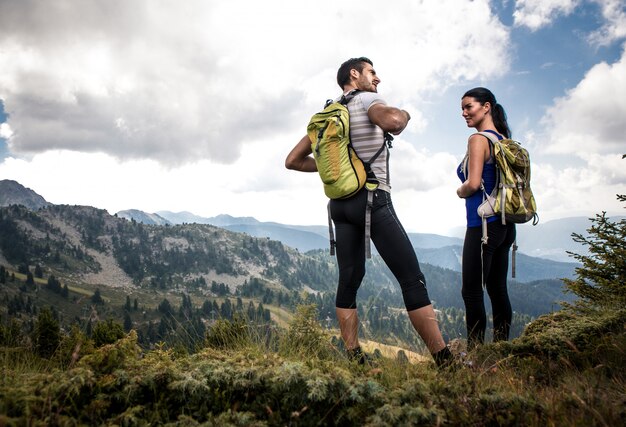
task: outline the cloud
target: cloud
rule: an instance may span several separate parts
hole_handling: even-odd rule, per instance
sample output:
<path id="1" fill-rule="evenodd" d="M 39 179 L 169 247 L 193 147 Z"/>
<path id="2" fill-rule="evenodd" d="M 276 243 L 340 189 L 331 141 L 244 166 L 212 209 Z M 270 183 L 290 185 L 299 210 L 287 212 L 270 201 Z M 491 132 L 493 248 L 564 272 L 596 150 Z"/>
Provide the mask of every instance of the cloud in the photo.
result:
<path id="1" fill-rule="evenodd" d="M 515 25 L 528 27 L 531 31 L 535 31 L 552 23 L 558 16 L 570 14 L 579 4 L 580 0 L 517 0 L 513 16 Z"/>
<path id="2" fill-rule="evenodd" d="M 391 177 L 392 186 L 394 190 L 400 190 L 411 189 L 419 191 L 426 191 L 452 184 L 460 184 L 455 175 L 456 168 L 460 162 L 454 156 L 448 153 L 440 152 L 431 152 L 427 149 L 417 150 L 414 146 L 401 141 L 397 141 L 391 151 L 391 160 L 392 164 Z"/>
<path id="3" fill-rule="evenodd" d="M 589 37 L 590 43 L 594 45 L 605 46 L 615 41 L 626 38 L 626 4 L 621 0 L 595 0 L 601 8 L 603 17 L 606 21 L 601 28 L 591 33 Z"/>
<path id="4" fill-rule="evenodd" d="M 623 194 L 626 181 L 626 164 L 622 157 L 626 152 L 624 137 L 626 132 L 626 51 L 626 45 L 620 59 L 612 64 L 600 63 L 592 67 L 578 84 L 562 97 L 556 99 L 542 120 L 544 128 L 530 138 L 538 161 L 533 164 L 533 190 L 536 196 L 540 214 L 546 219 L 583 215 L 589 215 L 589 211 L 596 212 L 621 212 L 624 208 L 616 199 L 616 194 Z"/>
<path id="5" fill-rule="evenodd" d="M 517 0 L 515 10 L 513 14 L 515 25 L 527 27 L 532 31 L 536 31 L 544 27 L 549 26 L 559 17 L 569 15 L 579 8 L 590 5 L 596 6 L 600 9 L 602 24 L 600 28 L 587 34 L 587 40 L 591 45 L 600 46 L 606 46 L 626 37 L 626 4 L 621 0 Z"/>
<path id="6" fill-rule="evenodd" d="M 13 133 L 10 127 L 7 123 L 0 123 L 0 138 L 9 139 L 13 134 Z"/>
<path id="7" fill-rule="evenodd" d="M 214 2 L 190 1 L 184 3 L 135 1 L 121 5 L 105 1 L 82 2 L 26 0 L 0 3 L 0 94 L 12 133 L 8 141 L 10 151 L 18 155 L 32 155 L 50 150 L 104 153 L 118 159 L 153 159 L 172 168 L 202 159 L 232 165 L 252 141 L 302 128 L 307 116 L 325 100 L 339 92 L 333 78 L 339 64 L 349 56 L 370 55 L 383 81 L 380 88 L 388 99 L 410 107 L 418 115 L 422 102 L 445 88 L 466 79 L 498 77 L 508 70 L 509 32 L 490 11 L 488 0 L 424 2 L 402 1 L 387 9 L 371 0 L 338 2 L 323 0 L 311 5 L 283 0 Z M 376 25 L 358 25 L 372 20 L 371 9 L 376 6 Z M 329 12 L 321 19 L 310 19 L 325 7 Z M 480 57 L 495 56 L 501 61 L 474 61 Z"/>
<path id="8" fill-rule="evenodd" d="M 624 137 L 626 133 L 626 67 L 626 44 L 621 57 L 614 64 L 600 63 L 591 68 L 580 83 L 563 97 L 556 99 L 553 106 L 549 108 L 543 122 L 551 137 L 544 149 L 548 154 L 572 154 L 587 160 L 590 154 L 605 154 L 626 152 Z"/>
<path id="9" fill-rule="evenodd" d="M 589 216 L 591 212 L 599 213 L 605 211 L 612 213 L 623 213 L 623 204 L 616 200 L 616 194 L 623 194 L 626 180 L 626 169 L 623 165 L 626 161 L 617 155 L 610 155 L 604 156 L 594 155 L 589 158 L 588 164 L 580 166 L 569 166 L 561 169 L 545 163 L 533 164 L 533 192 L 536 198 L 539 213 L 542 221 L 575 216 Z"/>

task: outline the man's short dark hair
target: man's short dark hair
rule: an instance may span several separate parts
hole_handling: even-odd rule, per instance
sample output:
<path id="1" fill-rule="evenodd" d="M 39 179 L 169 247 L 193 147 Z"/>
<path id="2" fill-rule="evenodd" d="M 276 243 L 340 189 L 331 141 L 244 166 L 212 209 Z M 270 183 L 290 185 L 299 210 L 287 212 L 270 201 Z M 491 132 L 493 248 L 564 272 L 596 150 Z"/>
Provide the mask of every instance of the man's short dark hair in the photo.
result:
<path id="1" fill-rule="evenodd" d="M 350 70 L 355 69 L 361 73 L 366 63 L 374 66 L 371 60 L 365 57 L 360 57 L 358 58 L 352 58 L 342 63 L 337 73 L 337 81 L 338 85 L 342 88 L 350 81 Z"/>

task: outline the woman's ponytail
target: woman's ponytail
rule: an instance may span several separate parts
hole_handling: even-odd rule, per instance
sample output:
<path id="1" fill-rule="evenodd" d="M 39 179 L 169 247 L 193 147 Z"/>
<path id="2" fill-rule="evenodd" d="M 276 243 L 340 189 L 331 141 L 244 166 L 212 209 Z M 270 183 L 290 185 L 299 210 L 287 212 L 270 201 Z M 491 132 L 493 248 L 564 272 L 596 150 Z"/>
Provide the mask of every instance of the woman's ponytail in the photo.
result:
<path id="1" fill-rule="evenodd" d="M 511 133 L 510 129 L 508 125 L 506 113 L 501 105 L 496 102 L 495 105 L 492 105 L 492 116 L 494 124 L 499 133 L 503 134 L 507 138 L 511 138 Z"/>

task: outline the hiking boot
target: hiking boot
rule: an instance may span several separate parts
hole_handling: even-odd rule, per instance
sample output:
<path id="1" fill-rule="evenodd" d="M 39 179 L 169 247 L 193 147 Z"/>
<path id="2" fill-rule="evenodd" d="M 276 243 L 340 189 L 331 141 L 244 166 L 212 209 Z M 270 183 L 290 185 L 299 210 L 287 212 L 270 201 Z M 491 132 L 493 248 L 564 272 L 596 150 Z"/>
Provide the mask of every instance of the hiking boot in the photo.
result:
<path id="1" fill-rule="evenodd" d="M 455 364 L 455 360 L 454 356 L 450 350 L 448 346 L 447 346 L 432 355 L 433 358 L 439 370 L 444 369 L 451 367 Z"/>
<path id="2" fill-rule="evenodd" d="M 372 366 L 374 360 L 370 356 L 363 352 L 361 347 L 360 346 L 346 351 L 348 359 L 354 362 L 356 362 L 360 365 L 367 365 Z"/>

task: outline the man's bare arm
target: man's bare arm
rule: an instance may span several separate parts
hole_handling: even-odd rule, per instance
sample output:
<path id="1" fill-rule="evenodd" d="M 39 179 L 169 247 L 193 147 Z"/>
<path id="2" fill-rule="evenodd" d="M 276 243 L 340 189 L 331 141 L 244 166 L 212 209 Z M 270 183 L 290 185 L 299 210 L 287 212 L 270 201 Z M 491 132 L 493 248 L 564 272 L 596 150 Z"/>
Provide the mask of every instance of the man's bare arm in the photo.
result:
<path id="1" fill-rule="evenodd" d="M 305 172 L 317 172 L 317 167 L 314 158 L 310 156 L 312 153 L 311 146 L 311 142 L 307 134 L 305 135 L 291 151 L 288 155 L 285 161 L 285 168 Z"/>
<path id="2" fill-rule="evenodd" d="M 404 110 L 394 107 L 387 106 L 379 103 L 371 106 L 368 110 L 368 116 L 371 121 L 385 131 L 397 135 L 401 133 L 406 127 L 410 118 L 409 113 Z"/>

